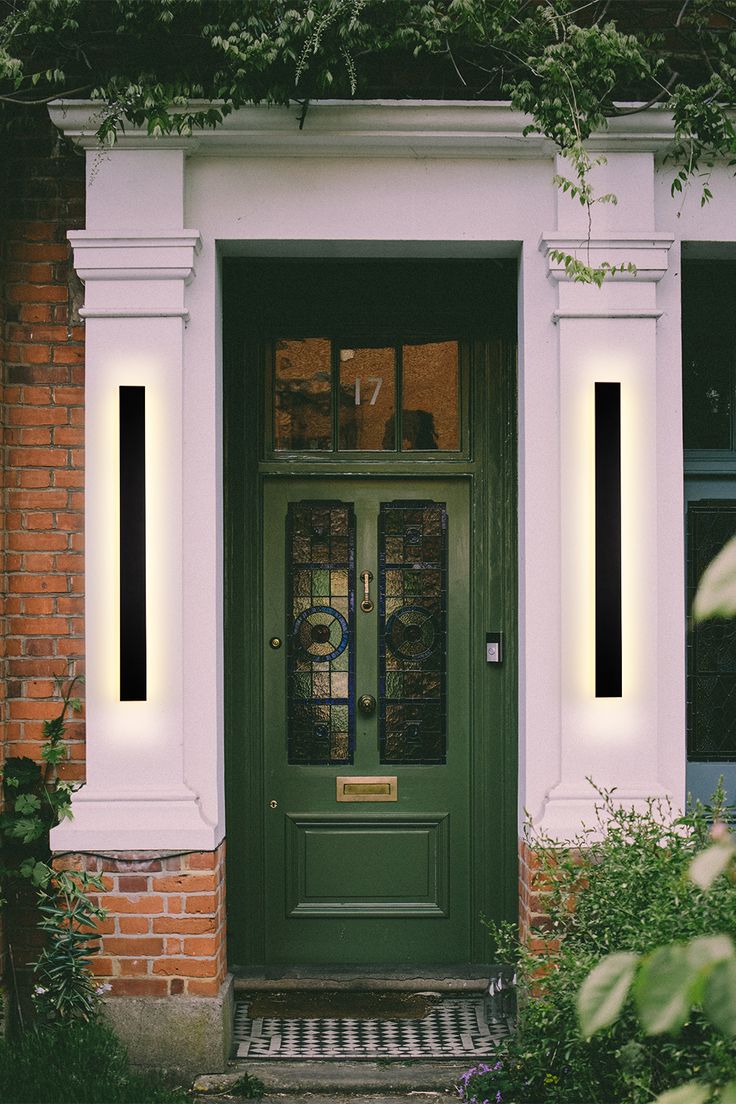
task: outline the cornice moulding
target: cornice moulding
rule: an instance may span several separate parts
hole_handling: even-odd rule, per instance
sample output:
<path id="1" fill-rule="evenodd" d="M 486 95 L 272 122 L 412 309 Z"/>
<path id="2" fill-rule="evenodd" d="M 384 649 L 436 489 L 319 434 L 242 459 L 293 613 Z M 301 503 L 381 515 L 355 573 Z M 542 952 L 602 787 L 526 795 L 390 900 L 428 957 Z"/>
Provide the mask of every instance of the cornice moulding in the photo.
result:
<path id="1" fill-rule="evenodd" d="M 533 120 L 504 102 L 408 100 L 334 101 L 324 100 L 310 103 L 303 129 L 299 130 L 300 106 L 252 105 L 235 110 L 215 128 L 196 132 L 190 137 L 172 135 L 153 138 L 142 128 L 129 124 L 119 137 L 116 149 L 182 149 L 192 156 L 376 156 L 425 158 L 439 156 L 481 157 L 492 154 L 514 158 L 554 156 L 554 144 L 542 136 L 522 133 Z M 610 151 L 663 151 L 673 142 L 672 114 L 661 109 L 648 109 L 639 113 L 611 119 L 607 130 L 593 135 L 588 143 L 590 149 Z M 52 122 L 68 137 L 84 148 L 106 152 L 95 136 L 103 115 L 99 102 L 55 100 L 48 106 Z M 192 101 L 191 108 L 200 109 L 218 105 L 205 101 Z"/>

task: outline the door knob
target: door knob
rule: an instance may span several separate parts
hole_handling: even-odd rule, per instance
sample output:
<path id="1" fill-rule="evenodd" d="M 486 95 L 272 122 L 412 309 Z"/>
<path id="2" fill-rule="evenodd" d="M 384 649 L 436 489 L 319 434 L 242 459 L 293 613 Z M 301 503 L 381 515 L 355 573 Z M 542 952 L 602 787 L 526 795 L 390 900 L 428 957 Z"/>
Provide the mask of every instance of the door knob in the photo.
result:
<path id="1" fill-rule="evenodd" d="M 364 694 L 358 700 L 358 707 L 362 714 L 366 716 L 370 716 L 375 712 L 376 706 L 376 700 L 372 695 Z"/>

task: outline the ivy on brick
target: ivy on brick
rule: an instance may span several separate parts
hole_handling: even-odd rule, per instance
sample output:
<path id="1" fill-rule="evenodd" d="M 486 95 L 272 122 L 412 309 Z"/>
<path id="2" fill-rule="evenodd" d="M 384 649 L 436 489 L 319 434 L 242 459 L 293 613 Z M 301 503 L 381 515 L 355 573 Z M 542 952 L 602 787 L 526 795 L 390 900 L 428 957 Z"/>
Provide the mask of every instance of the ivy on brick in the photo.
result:
<path id="1" fill-rule="evenodd" d="M 36 888 L 39 926 L 47 939 L 35 967 L 34 1003 L 42 1019 L 52 1022 L 74 1019 L 88 1020 L 96 1016 L 98 993 L 89 969 L 90 957 L 97 949 L 96 923 L 106 915 L 89 895 L 105 888 L 99 877 L 86 871 L 54 870 L 49 845 L 49 831 L 71 815 L 72 795 L 77 787 L 59 777 L 59 768 L 68 755 L 65 738 L 67 716 L 81 710 L 81 702 L 73 693 L 82 676 L 76 676 L 66 682 L 57 676 L 55 680 L 61 705 L 56 715 L 44 721 L 39 763 L 28 757 L 8 757 L 2 767 L 3 811 L 0 815 L 0 887 L 11 894 L 18 883 L 27 883 Z"/>

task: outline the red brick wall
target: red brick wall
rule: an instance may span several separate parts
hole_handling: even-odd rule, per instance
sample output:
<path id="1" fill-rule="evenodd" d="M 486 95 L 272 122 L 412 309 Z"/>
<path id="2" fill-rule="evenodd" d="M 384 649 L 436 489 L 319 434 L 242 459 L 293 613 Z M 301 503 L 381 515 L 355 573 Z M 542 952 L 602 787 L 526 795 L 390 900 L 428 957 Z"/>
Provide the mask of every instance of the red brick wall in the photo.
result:
<path id="1" fill-rule="evenodd" d="M 38 758 L 42 721 L 58 711 L 52 675 L 83 670 L 83 483 L 83 330 L 75 310 L 82 291 L 72 269 L 66 231 L 84 225 L 84 161 L 61 142 L 44 109 L 24 115 L 18 132 L 3 139 L 0 217 L 0 568 L 2 583 L 0 615 L 0 757 L 23 755 Z M 37 955 L 38 941 L 27 910 L 19 909 L 11 927 L 17 970 Z M 83 726 L 78 722 L 69 726 L 73 760 L 62 769 L 66 778 L 83 778 Z M 7 976 L 6 943 L 0 935 L 0 978 Z"/>
<path id="2" fill-rule="evenodd" d="M 28 117 L 23 134 L 9 140 L 5 154 L 7 197 L 2 258 L 3 344 L 3 565 L 7 583 L 4 616 L 3 685 L 6 754 L 37 756 L 42 724 L 58 707 L 51 675 L 83 671 L 83 416 L 84 355 L 83 328 L 75 311 L 82 291 L 73 270 L 66 231 L 84 225 L 84 160 L 63 145 L 44 113 Z M 72 758 L 62 771 L 67 778 L 83 778 L 83 725 L 78 722 L 70 726 Z"/>
<path id="3" fill-rule="evenodd" d="M 214 852 L 201 852 L 163 858 L 146 853 L 118 853 L 107 858 L 88 855 L 73 855 L 56 859 L 56 868 L 85 869 L 102 875 L 106 891 L 99 895 L 99 903 L 108 910 L 108 918 L 100 923 L 101 950 L 93 960 L 93 969 L 101 983 L 111 985 L 110 996 L 216 996 L 226 976 L 224 843 Z"/>

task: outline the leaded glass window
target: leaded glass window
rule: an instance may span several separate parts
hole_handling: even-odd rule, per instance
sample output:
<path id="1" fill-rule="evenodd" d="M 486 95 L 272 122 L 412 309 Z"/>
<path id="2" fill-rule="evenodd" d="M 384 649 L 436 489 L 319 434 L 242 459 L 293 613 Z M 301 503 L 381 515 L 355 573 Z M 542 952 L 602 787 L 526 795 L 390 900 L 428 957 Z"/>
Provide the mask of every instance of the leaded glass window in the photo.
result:
<path id="1" fill-rule="evenodd" d="M 290 622 L 288 636 L 288 760 L 293 763 L 351 763 L 353 759 L 355 724 L 354 713 L 355 687 L 354 600 L 355 590 L 355 520 L 352 504 L 338 502 L 302 501 L 289 504 L 287 523 L 287 609 Z"/>
<path id="2" fill-rule="evenodd" d="M 462 423 L 460 345 L 456 339 L 422 338 L 371 341 L 320 337 L 278 338 L 273 344 L 271 388 L 271 434 L 274 453 L 390 453 L 399 454 L 460 452 L 462 444 Z"/>
<path id="3" fill-rule="evenodd" d="M 380 751 L 382 763 L 443 763 L 446 759 L 447 560 L 448 540 L 448 520 L 445 504 L 429 501 L 397 501 L 381 503 L 379 518 L 379 641 Z"/>
<path id="4" fill-rule="evenodd" d="M 694 625 L 689 635 L 688 654 L 688 754 L 692 760 L 723 760 L 736 758 L 736 619 L 713 619 Z M 688 575 L 690 606 L 701 577 L 710 562 L 736 533 L 736 500 L 707 500 L 691 503 L 688 512 Z"/>

